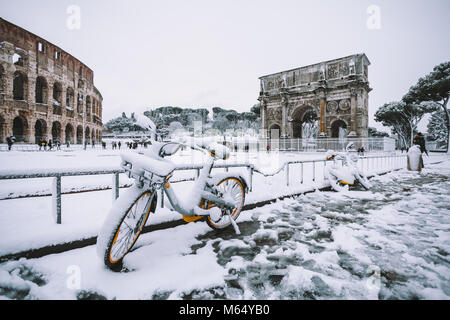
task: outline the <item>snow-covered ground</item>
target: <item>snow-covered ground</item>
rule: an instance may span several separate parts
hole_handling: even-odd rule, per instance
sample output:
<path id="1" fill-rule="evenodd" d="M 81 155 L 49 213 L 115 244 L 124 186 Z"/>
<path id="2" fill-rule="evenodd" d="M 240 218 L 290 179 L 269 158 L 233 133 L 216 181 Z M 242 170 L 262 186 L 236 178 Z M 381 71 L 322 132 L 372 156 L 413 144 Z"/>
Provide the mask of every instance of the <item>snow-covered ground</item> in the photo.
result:
<path id="1" fill-rule="evenodd" d="M 112 191 L 92 192 L 62 195 L 62 225 L 56 225 L 53 219 L 51 197 L 47 197 L 0 200 L 0 256 L 27 250 L 96 236 L 101 225 L 112 204 Z M 0 158 L 3 165 L 2 171 L 10 172 L 24 170 L 73 169 L 90 167 L 103 168 L 120 167 L 120 150 L 88 150 L 44 152 L 18 152 L 0 153 Z M 246 196 L 246 204 L 272 199 L 286 195 L 305 192 L 323 186 L 323 162 L 318 162 L 313 171 L 312 163 L 304 164 L 303 171 L 300 164 L 291 165 L 289 173 L 289 187 L 286 182 L 286 176 L 283 170 L 272 176 L 264 176 L 258 173 L 253 174 L 253 191 Z M 324 159 L 324 153 L 234 153 L 227 163 L 251 163 L 262 172 L 269 174 L 276 172 L 286 161 L 299 160 Z M 51 192 L 52 178 L 34 178 L 36 179 L 0 180 L 0 199 L 28 195 L 47 194 Z M 62 192 L 109 187 L 112 183 L 112 175 L 97 175 L 93 176 L 62 177 Z M 198 164 L 203 162 L 203 154 L 186 149 L 173 156 L 171 160 L 180 165 Z M 368 173 L 386 170 L 388 165 L 393 164 L 389 160 L 373 159 L 361 159 L 361 166 Z M 148 221 L 148 225 L 181 219 L 180 215 L 165 208 L 158 208 L 157 214 Z M 171 184 L 178 195 L 188 195 L 193 182 L 182 182 Z M 176 171 L 172 180 L 194 177 L 197 172 L 191 171 Z M 238 171 L 249 181 L 248 170 L 244 168 L 233 168 L 232 171 Z M 121 185 L 129 185 L 133 181 L 122 174 L 120 180 Z M 433 156 L 424 160 L 428 162 L 443 156 Z M 212 173 L 225 170 L 223 169 L 214 169 Z M 303 172 L 303 185 L 299 183 Z M 317 178 L 313 182 L 313 174 Z"/>
<path id="2" fill-rule="evenodd" d="M 120 273 L 114 273 L 105 269 L 97 256 L 93 246 L 41 258 L 6 262 L 0 265 L 0 294 L 3 298 L 70 299 L 82 298 L 153 299 L 242 299 L 436 299 L 450 299 L 450 204 L 450 160 L 438 164 L 426 166 L 421 175 L 403 170 L 373 178 L 374 189 L 370 191 L 351 191 L 347 193 L 316 192 L 248 211 L 244 211 L 238 221 L 242 234 L 236 237 L 232 229 L 214 232 L 203 222 L 179 226 L 172 229 L 152 232 L 140 237 L 133 252 L 126 256 L 124 263 L 126 270 Z M 1 217 L 5 215 L 5 203 L 17 201 L 8 208 L 19 216 L 14 226 L 4 227 L 4 221 L 0 222 L 2 243 L 10 236 L 20 243 L 20 226 L 30 230 L 35 222 L 43 237 L 51 226 L 51 221 L 43 227 L 38 217 L 31 219 L 25 213 L 34 214 L 47 205 L 44 198 L 1 200 Z M 81 216 L 67 214 L 66 221 L 60 228 L 69 228 L 77 223 L 80 217 L 99 223 L 103 217 L 92 218 L 96 210 L 106 211 L 110 205 L 110 190 L 63 197 L 63 206 L 69 211 L 78 212 Z M 93 196 L 83 204 L 78 200 L 66 200 L 75 207 L 69 210 L 64 198 Z M 99 225 L 92 223 L 91 232 Z"/>
<path id="3" fill-rule="evenodd" d="M 18 199 L 0 200 L 0 256 L 91 237 L 96 237 L 105 217 L 112 205 L 112 192 L 109 190 L 62 195 L 62 225 L 57 225 L 53 219 L 51 197 L 37 197 Z M 0 153 L 4 171 L 12 171 L 25 169 L 42 170 L 57 168 L 68 168 L 72 169 L 88 167 L 107 168 L 120 166 L 120 152 L 109 150 L 91 150 L 87 151 L 79 150 L 75 152 L 38 152 L 30 153 L 22 152 Z M 302 170 L 299 164 L 291 165 L 289 173 L 289 187 L 286 183 L 286 176 L 283 170 L 275 175 L 266 177 L 256 172 L 253 176 L 253 191 L 247 195 L 245 203 L 249 204 L 292 194 L 298 194 L 324 186 L 323 171 L 323 163 L 319 162 L 314 169 L 316 178 L 313 182 L 313 168 L 311 163 L 304 164 L 303 172 L 304 180 L 300 183 Z M 323 159 L 325 155 L 318 153 L 264 153 L 235 153 L 228 162 L 233 163 L 252 163 L 263 172 L 273 173 L 287 161 L 296 160 Z M 15 197 L 26 194 L 43 194 L 50 193 L 53 178 L 38 178 L 36 179 L 10 180 L 0 180 L 0 193 L 5 199 L 9 196 Z M 62 191 L 90 189 L 111 186 L 112 175 L 97 175 L 95 176 L 62 177 Z M 181 219 L 179 214 L 164 208 L 159 204 L 156 214 L 146 224 L 151 225 Z M 362 168 L 368 173 L 379 172 L 387 169 L 392 163 L 388 160 L 361 159 Z M 202 163 L 202 155 L 185 150 L 170 159 L 181 165 Z M 179 196 L 188 195 L 193 183 L 189 181 L 171 184 L 175 191 Z M 176 172 L 173 180 L 195 176 L 195 172 L 189 171 Z M 247 168 L 235 168 L 229 170 L 238 171 L 249 180 Z M 445 156 L 424 157 L 426 162 L 445 159 Z M 121 184 L 129 184 L 133 181 L 122 174 Z M 216 169 L 212 172 L 221 171 L 225 169 Z M 166 207 L 169 201 L 165 201 Z"/>

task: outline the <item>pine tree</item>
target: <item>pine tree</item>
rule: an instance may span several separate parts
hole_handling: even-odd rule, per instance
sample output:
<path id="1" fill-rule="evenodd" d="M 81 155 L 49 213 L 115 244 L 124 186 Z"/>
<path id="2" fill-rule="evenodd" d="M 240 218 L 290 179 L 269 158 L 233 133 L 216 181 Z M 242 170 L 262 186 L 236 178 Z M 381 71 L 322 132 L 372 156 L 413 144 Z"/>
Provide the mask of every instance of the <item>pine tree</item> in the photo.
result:
<path id="1" fill-rule="evenodd" d="M 440 144 L 444 144 L 446 142 L 447 136 L 447 130 L 445 120 L 445 116 L 443 111 L 441 110 L 440 110 L 433 113 L 429 122 L 427 126 L 428 132 L 428 136 L 429 140 L 434 141 L 435 141 Z"/>
<path id="2" fill-rule="evenodd" d="M 417 84 L 411 87 L 407 94 L 402 99 L 407 103 L 420 103 L 425 101 L 438 103 L 443 113 L 447 131 L 446 137 L 447 145 L 447 153 L 450 153 L 449 143 L 450 145 L 450 116 L 447 107 L 450 94 L 450 61 L 439 64 L 434 67 L 432 72 L 418 80 Z"/>

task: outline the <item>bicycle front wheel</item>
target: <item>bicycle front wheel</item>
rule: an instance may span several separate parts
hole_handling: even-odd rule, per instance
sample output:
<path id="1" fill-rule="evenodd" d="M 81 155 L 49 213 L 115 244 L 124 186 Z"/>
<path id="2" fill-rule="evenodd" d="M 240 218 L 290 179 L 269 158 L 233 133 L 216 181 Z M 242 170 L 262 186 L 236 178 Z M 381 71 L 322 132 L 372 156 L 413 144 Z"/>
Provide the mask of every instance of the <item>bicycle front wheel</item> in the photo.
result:
<path id="1" fill-rule="evenodd" d="M 219 196 L 234 204 L 235 208 L 230 212 L 226 211 L 232 209 L 220 208 L 222 211 L 222 216 L 214 221 L 210 216 L 206 216 L 206 221 L 209 226 L 214 229 L 222 229 L 228 227 L 231 223 L 230 218 L 228 214 L 229 213 L 232 219 L 235 220 L 237 219 L 243 207 L 245 200 L 245 190 L 243 184 L 239 178 L 233 177 L 229 177 L 224 179 L 217 184 L 218 196 Z M 218 206 L 214 203 L 208 202 L 207 209 Z"/>
<path id="2" fill-rule="evenodd" d="M 113 208 L 111 214 L 107 217 L 112 219 L 112 223 L 105 222 L 105 226 L 103 227 L 98 239 L 103 239 L 103 245 L 101 242 L 97 244 L 99 252 L 103 257 L 105 265 L 112 270 L 119 271 L 122 269 L 122 260 L 125 256 L 132 248 L 142 231 L 147 221 L 152 208 L 152 203 L 155 199 L 150 191 L 146 191 L 127 198 L 125 203 L 121 203 L 121 207 L 127 208 L 126 210 L 119 212 Z M 110 216 L 115 214 L 115 218 Z"/>

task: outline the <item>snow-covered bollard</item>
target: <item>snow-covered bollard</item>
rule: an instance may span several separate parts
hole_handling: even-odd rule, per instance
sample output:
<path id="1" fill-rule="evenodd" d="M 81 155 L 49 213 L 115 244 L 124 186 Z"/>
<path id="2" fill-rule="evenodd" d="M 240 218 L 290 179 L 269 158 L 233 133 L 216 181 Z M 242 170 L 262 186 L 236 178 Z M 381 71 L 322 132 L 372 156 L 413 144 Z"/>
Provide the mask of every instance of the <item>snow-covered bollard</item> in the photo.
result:
<path id="1" fill-rule="evenodd" d="M 420 150 L 419 146 L 415 145 L 408 150 L 407 157 L 407 169 L 410 171 L 417 171 L 421 172 L 421 171 L 423 167 L 423 161 L 422 154 Z"/>

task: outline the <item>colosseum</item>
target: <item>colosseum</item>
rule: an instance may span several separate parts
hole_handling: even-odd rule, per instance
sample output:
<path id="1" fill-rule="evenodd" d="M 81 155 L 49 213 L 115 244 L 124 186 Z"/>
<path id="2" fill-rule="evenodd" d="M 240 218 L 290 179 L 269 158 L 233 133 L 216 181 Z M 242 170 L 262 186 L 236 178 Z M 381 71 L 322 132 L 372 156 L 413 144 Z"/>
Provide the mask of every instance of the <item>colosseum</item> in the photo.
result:
<path id="1" fill-rule="evenodd" d="M 22 28 L 0 18 L 0 143 L 4 143 L 7 136 L 15 136 L 17 143 L 38 143 L 42 139 L 51 139 L 63 143 L 67 142 L 81 144 L 101 141 L 102 131 L 102 96 L 94 85 L 94 72 L 80 61 L 57 46 Z"/>

